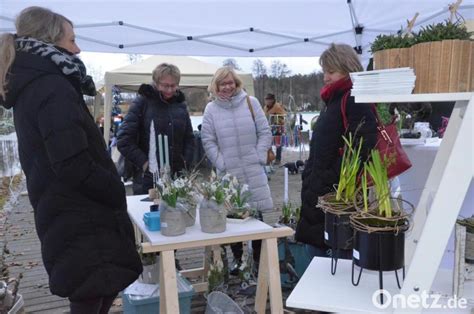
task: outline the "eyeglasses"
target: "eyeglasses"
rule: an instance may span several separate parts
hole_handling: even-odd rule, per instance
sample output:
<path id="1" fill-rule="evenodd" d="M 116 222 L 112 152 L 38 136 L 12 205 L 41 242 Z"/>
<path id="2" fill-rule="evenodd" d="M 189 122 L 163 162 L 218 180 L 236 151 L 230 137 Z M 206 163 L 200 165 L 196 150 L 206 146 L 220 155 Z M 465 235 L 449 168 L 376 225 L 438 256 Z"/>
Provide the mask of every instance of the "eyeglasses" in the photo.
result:
<path id="1" fill-rule="evenodd" d="M 232 86 L 236 84 L 235 81 L 231 80 L 233 81 L 224 81 L 218 84 L 219 87 Z"/>
<path id="2" fill-rule="evenodd" d="M 166 90 L 176 90 L 178 86 L 177 84 L 168 84 L 158 83 L 158 85 L 159 85 L 161 89 Z"/>

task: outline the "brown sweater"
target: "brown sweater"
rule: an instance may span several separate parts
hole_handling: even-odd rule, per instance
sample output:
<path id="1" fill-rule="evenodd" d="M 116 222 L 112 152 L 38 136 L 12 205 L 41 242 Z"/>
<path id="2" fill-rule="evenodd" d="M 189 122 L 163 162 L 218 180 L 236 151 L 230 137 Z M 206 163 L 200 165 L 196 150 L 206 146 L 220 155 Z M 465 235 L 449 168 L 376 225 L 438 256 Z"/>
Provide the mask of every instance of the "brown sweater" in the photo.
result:
<path id="1" fill-rule="evenodd" d="M 276 124 L 283 125 L 286 113 L 286 112 L 283 108 L 283 106 L 279 103 L 275 103 L 270 109 L 268 106 L 264 106 L 264 112 L 267 118 L 267 119 L 271 119 L 272 121 L 269 120 L 269 124 L 274 125 Z M 280 115 L 282 116 L 277 116 L 269 117 L 272 115 Z"/>

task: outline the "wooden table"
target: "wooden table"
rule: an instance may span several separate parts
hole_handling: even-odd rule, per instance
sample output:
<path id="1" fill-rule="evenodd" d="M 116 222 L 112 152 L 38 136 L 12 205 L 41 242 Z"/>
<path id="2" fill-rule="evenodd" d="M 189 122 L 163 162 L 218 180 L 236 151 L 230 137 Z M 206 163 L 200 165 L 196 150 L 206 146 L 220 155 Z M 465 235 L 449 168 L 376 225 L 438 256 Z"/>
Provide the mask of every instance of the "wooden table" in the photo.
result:
<path id="1" fill-rule="evenodd" d="M 260 221 L 253 219 L 241 224 L 227 224 L 227 229 L 224 233 L 211 234 L 201 232 L 198 216 L 195 225 L 187 228 L 185 234 L 174 237 L 163 236 L 159 231 L 151 231 L 147 230 L 142 219 L 144 213 L 149 211 L 150 202 L 141 201 L 147 195 L 127 196 L 128 213 L 139 232 L 149 241 L 141 244 L 143 253 L 160 252 L 160 313 L 179 313 L 179 308 L 174 250 L 201 247 L 207 248 L 218 245 L 251 240 L 262 240 L 262 249 L 260 258 L 259 271 L 255 304 L 256 313 L 265 313 L 268 292 L 270 294 L 271 313 L 283 313 L 283 306 L 280 279 L 277 238 L 291 236 L 295 232 L 289 227 L 274 228 Z M 185 276 L 202 275 L 206 276 L 207 272 L 206 265 L 202 268 L 182 272 Z M 200 283 L 194 286 L 196 291 L 205 291 L 208 283 Z"/>

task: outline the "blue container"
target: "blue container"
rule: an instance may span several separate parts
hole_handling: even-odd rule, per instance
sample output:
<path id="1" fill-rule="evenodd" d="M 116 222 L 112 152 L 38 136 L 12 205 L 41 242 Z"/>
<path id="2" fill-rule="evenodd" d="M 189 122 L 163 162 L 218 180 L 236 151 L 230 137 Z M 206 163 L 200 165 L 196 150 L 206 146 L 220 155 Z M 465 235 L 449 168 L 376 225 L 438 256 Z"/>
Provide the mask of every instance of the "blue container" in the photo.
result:
<path id="1" fill-rule="evenodd" d="M 123 300 L 123 314 L 141 314 L 160 313 L 160 309 L 159 288 L 155 294 L 149 297 L 145 297 L 129 295 L 124 293 L 122 298 Z M 193 297 L 195 293 L 193 288 L 191 284 L 183 277 L 177 273 L 177 283 L 179 303 L 179 312 L 182 314 L 187 314 L 191 313 L 191 302 Z"/>
<path id="2" fill-rule="evenodd" d="M 285 250 L 285 241 L 279 239 L 278 246 L 278 250 L 280 266 L 281 274 L 280 273 L 281 283 L 282 287 L 289 288 L 293 288 L 302 276 L 306 269 L 309 265 L 311 261 L 310 257 L 307 253 L 304 247 L 303 243 L 288 241 L 287 239 L 287 247 Z M 298 277 L 292 276 L 287 269 L 289 267 L 284 264 L 289 263 L 293 268 L 295 270 Z M 289 252 L 288 256 L 285 255 Z"/>
<path id="3" fill-rule="evenodd" d="M 143 220 L 148 230 L 153 231 L 159 231 L 160 229 L 160 212 L 158 211 L 155 211 L 151 212 L 146 212 L 143 217 Z"/>

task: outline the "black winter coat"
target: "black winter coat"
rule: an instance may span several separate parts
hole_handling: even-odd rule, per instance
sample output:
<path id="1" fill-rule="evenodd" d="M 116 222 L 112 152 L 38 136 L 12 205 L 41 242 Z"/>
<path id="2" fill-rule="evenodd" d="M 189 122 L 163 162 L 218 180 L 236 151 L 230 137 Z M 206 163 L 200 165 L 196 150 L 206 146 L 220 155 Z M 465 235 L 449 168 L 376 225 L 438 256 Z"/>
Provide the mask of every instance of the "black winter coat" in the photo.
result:
<path id="1" fill-rule="evenodd" d="M 34 211 L 36 228 L 41 244 L 42 258 L 49 277 L 51 293 L 74 300 L 80 300 L 115 295 L 137 279 L 142 270 L 141 262 L 135 247 L 133 228 L 127 213 L 124 187 L 109 156 L 102 136 L 84 102 L 78 82 L 65 76 L 54 63 L 35 55 L 17 52 L 10 74 L 6 99 L 0 99 L 0 104 L 7 108 L 14 107 L 14 120 L 18 141 L 20 162 L 26 176 L 28 193 Z"/>
<path id="2" fill-rule="evenodd" d="M 302 175 L 302 184 L 301 197 L 302 203 L 301 218 L 297 226 L 296 235 L 297 240 L 323 249 L 328 248 L 324 243 L 324 214 L 321 209 L 316 208 L 318 197 L 334 191 L 334 185 L 338 183 L 339 179 L 342 157 L 340 150 L 344 145 L 342 137 L 345 133 L 341 110 L 341 101 L 344 93 L 342 91 L 335 94 L 328 102 L 326 108 L 322 110 L 315 126 L 310 144 L 310 155 Z M 366 104 L 354 103 L 354 97 L 348 97 L 346 111 L 346 115 L 348 122 L 348 132 L 354 134 L 357 127 L 363 122 L 357 132 L 357 137 L 362 136 L 364 140 L 361 155 L 361 160 L 365 161 L 371 149 L 376 145 L 376 121 L 370 105 Z"/>
<path id="3" fill-rule="evenodd" d="M 135 185 L 144 183 L 141 193 L 146 193 L 153 185 L 151 172 L 146 171 L 144 179 L 142 168 L 144 164 L 148 159 L 150 136 L 150 129 L 151 121 L 154 121 L 156 144 L 158 134 L 167 135 L 170 159 L 171 172 L 174 174 L 179 172 L 191 164 L 193 159 L 194 137 L 190 117 L 186 107 L 184 95 L 182 92 L 178 91 L 177 95 L 167 102 L 162 99 L 160 94 L 153 86 L 146 84 L 142 84 L 138 92 L 139 96 L 135 99 L 119 130 L 117 145 L 119 151 L 126 159 L 134 164 L 137 172 L 134 176 L 134 191 L 137 192 Z M 159 162 L 158 153 L 158 143 L 157 146 L 157 159 Z"/>

